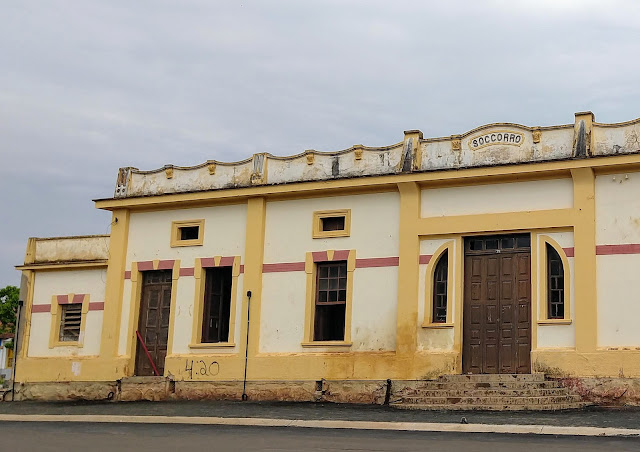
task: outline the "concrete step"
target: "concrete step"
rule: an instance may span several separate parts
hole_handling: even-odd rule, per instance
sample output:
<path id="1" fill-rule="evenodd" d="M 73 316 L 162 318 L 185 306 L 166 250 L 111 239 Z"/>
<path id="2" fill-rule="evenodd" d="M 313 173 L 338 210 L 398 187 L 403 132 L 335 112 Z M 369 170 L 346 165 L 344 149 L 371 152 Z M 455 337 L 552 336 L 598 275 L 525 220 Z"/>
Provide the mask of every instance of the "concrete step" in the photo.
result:
<path id="1" fill-rule="evenodd" d="M 531 397 L 554 396 L 560 396 L 569 395 L 568 389 L 564 388 L 540 389 L 536 388 L 512 389 L 497 388 L 469 389 L 425 389 L 419 388 L 417 389 L 408 389 L 403 391 L 398 395 L 403 395 L 409 397 L 494 397 L 498 396 L 517 397 Z"/>
<path id="2" fill-rule="evenodd" d="M 579 396 L 568 395 L 562 396 L 521 397 L 503 397 L 499 396 L 493 397 L 418 397 L 410 396 L 402 398 L 402 403 L 412 405 L 477 405 L 482 406 L 503 405 L 507 406 L 538 405 L 546 405 L 578 403 L 581 400 Z"/>
<path id="3" fill-rule="evenodd" d="M 410 410 L 440 411 L 548 411 L 577 410 L 583 408 L 589 404 L 582 402 L 576 402 L 574 403 L 553 404 L 545 405 L 506 405 L 502 404 L 492 405 L 462 404 L 451 405 L 447 404 L 439 405 L 428 405 L 396 404 L 392 405 L 394 408 Z"/>
<path id="4" fill-rule="evenodd" d="M 482 389 L 502 389 L 506 390 L 543 389 L 555 389 L 561 387 L 559 383 L 555 381 L 545 381 L 523 382 L 522 381 L 508 382 L 445 382 L 438 380 L 429 380 L 427 381 L 417 381 L 410 385 L 405 386 L 409 388 L 429 390 L 443 390 L 452 389 L 459 390 Z"/>
<path id="5" fill-rule="evenodd" d="M 472 382 L 470 383 L 479 382 L 497 383 L 499 382 L 503 383 L 516 382 L 545 382 L 545 375 L 541 373 L 537 373 L 535 374 L 479 374 L 457 375 L 444 375 L 438 378 L 438 381 L 457 383 Z"/>

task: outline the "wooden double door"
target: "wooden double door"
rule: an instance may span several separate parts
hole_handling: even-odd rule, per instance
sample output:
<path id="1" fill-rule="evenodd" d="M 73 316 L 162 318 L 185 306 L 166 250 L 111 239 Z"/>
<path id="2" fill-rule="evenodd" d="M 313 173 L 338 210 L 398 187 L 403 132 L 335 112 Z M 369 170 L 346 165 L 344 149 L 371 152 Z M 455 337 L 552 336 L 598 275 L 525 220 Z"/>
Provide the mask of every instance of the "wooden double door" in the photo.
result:
<path id="1" fill-rule="evenodd" d="M 136 351 L 135 376 L 152 376 L 154 372 L 151 362 L 152 359 L 160 376 L 164 374 L 165 359 L 167 354 L 172 284 L 172 270 L 159 270 L 142 272 L 143 280 L 138 327 L 138 331 L 148 352 L 148 356 L 136 334 L 137 347 Z"/>
<path id="2" fill-rule="evenodd" d="M 482 374 L 511 373 L 531 373 L 531 250 L 529 234 L 499 236 L 471 237 L 465 239 L 463 330 L 463 373 Z"/>

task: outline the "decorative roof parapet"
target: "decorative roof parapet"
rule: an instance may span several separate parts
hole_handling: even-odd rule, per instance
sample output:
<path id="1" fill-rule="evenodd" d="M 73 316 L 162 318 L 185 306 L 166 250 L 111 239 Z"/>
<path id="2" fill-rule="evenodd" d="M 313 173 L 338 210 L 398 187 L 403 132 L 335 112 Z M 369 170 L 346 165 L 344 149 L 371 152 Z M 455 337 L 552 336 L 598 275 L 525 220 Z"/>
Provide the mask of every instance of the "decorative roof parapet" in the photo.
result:
<path id="1" fill-rule="evenodd" d="M 328 152 L 308 150 L 296 155 L 280 157 L 265 153 L 258 153 L 245 160 L 229 163 L 213 160 L 191 167 L 168 165 L 153 171 L 143 171 L 130 167 L 120 168 L 114 198 L 122 198 L 267 185 L 416 172 L 535 162 L 640 152 L 640 119 L 616 124 L 598 124 L 592 112 L 575 113 L 575 124 L 541 127 L 531 127 L 510 123 L 497 123 L 484 125 L 460 135 L 425 139 L 419 130 L 405 130 L 403 141 L 384 147 L 369 147 L 358 144 L 342 151 Z"/>

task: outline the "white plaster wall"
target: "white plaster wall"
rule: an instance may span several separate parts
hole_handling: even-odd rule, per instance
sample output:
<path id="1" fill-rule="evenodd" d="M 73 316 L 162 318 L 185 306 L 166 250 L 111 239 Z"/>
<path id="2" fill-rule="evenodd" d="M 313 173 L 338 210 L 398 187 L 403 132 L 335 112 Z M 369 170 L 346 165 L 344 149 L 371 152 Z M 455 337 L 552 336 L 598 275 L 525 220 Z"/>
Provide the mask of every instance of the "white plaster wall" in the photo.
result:
<path id="1" fill-rule="evenodd" d="M 181 267 L 193 266 L 196 257 L 231 256 L 244 256 L 246 225 L 246 204 L 184 209 L 131 213 L 127 255 L 127 270 L 133 261 L 147 261 L 157 259 L 181 259 Z M 205 219 L 203 246 L 171 247 L 170 242 L 171 227 L 172 221 Z"/>
<path id="2" fill-rule="evenodd" d="M 640 329 L 639 325 L 640 313 L 640 279 L 637 274 L 640 267 L 640 255 L 636 254 L 626 255 L 605 255 L 597 256 L 597 277 L 598 347 L 611 347 L 640 346 Z"/>
<path id="3" fill-rule="evenodd" d="M 246 224 L 246 204 L 136 213 L 131 214 L 126 268 L 130 271 L 132 262 L 155 260 L 180 259 L 180 267 L 194 267 L 196 258 L 219 256 L 241 256 L 241 263 L 244 264 Z M 194 299 L 195 281 L 194 277 L 182 276 L 177 280 L 176 312 L 173 342 L 174 346 L 174 353 L 201 353 L 188 348 L 192 335 L 192 318 Z M 170 247 L 171 225 L 173 221 L 191 220 L 204 219 L 204 240 L 202 246 Z M 120 355 L 127 355 L 132 333 L 128 331 L 131 308 L 131 281 L 125 280 L 122 312 L 118 351 Z M 242 294 L 241 284 L 237 293 Z M 231 349 L 222 352 L 235 351 Z"/>
<path id="4" fill-rule="evenodd" d="M 399 220 L 399 193 L 393 192 L 362 195 L 356 195 L 271 202 L 267 203 L 265 239 L 265 263 L 294 262 L 304 262 L 306 252 L 313 251 L 357 249 L 357 258 L 388 257 L 397 257 L 399 253 L 398 248 Z M 312 218 L 315 210 L 351 209 L 351 237 L 312 239 Z"/>
<path id="5" fill-rule="evenodd" d="M 35 277 L 33 301 L 33 305 L 51 305 L 52 295 L 63 295 L 71 293 L 84 293 L 89 294 L 90 302 L 104 302 L 106 274 L 106 269 L 89 269 L 85 270 L 73 270 L 38 272 Z M 102 329 L 103 311 L 90 311 L 86 314 L 83 347 L 64 346 L 49 348 L 49 340 L 51 328 L 51 316 L 50 312 L 31 313 L 31 324 L 28 351 L 29 357 L 76 356 L 90 356 L 99 354 Z"/>
<path id="6" fill-rule="evenodd" d="M 573 186 L 570 178 L 481 185 L 426 189 L 422 191 L 422 217 L 435 217 L 453 215 L 464 215 L 490 213 L 512 212 L 551 209 L 569 208 L 573 206 Z"/>
<path id="7" fill-rule="evenodd" d="M 635 346 L 640 345 L 640 331 L 637 320 L 640 313 L 640 280 L 637 275 L 640 262 L 640 254 L 627 254 L 625 255 L 597 255 L 598 345 L 602 347 Z M 640 203 L 637 198 L 640 191 L 640 172 L 631 172 L 596 176 L 595 184 L 596 192 L 596 245 L 640 244 Z"/>
<path id="8" fill-rule="evenodd" d="M 569 283 L 570 291 L 570 297 L 569 304 L 571 316 L 573 322 L 569 325 L 538 325 L 537 330 L 537 344 L 538 348 L 570 348 L 575 347 L 575 323 L 580 320 L 575 317 L 575 294 L 574 271 L 574 257 L 568 257 L 570 277 L 570 282 L 565 281 L 565 285 Z M 535 269 L 539 269 L 545 265 L 541 260 L 542 257 L 541 248 L 544 244 L 541 240 L 542 235 L 548 236 L 557 242 L 563 248 L 572 248 L 574 244 L 573 232 L 561 232 L 541 231 L 536 236 L 538 243 L 538 261 Z M 537 317 L 534 315 L 532 320 L 541 319 L 541 312 L 543 304 L 547 301 L 546 294 L 542 293 L 540 285 L 531 288 L 535 291 L 538 302 L 538 310 Z"/>
<path id="9" fill-rule="evenodd" d="M 380 267 L 378 268 L 356 268 L 354 275 L 354 282 L 351 338 L 353 343 L 352 350 L 357 351 L 390 351 L 395 350 L 395 344 L 397 325 L 398 267 Z"/>
<path id="10" fill-rule="evenodd" d="M 395 343 L 397 316 L 397 300 L 398 282 L 397 267 L 380 267 L 376 268 L 358 268 L 354 270 L 351 331 L 352 351 L 391 351 L 395 349 Z M 316 347 L 310 348 L 300 346 L 304 339 L 305 302 L 306 288 L 306 272 L 277 272 L 264 274 L 260 334 L 260 351 L 264 353 L 306 352 L 330 351 L 334 349 Z"/>
<path id="11" fill-rule="evenodd" d="M 260 335 L 259 344 L 260 352 L 268 353 L 285 352 L 299 352 L 304 351 L 301 345 L 304 335 L 306 280 L 306 274 L 303 270 L 296 272 L 284 272 L 264 273 L 263 278 L 260 321 Z"/>
<path id="12" fill-rule="evenodd" d="M 640 192 L 640 173 L 636 172 L 596 176 L 595 183 L 596 197 L 595 201 L 596 213 L 596 245 L 631 244 L 640 244 L 640 204 L 638 196 Z"/>
<path id="13" fill-rule="evenodd" d="M 441 351 L 450 351 L 454 350 L 454 328 L 433 329 L 421 327 L 425 321 L 425 314 L 427 281 L 432 281 L 427 276 L 427 270 L 428 264 L 419 264 L 419 286 L 417 330 L 417 349 L 420 351 L 436 350 Z M 451 238 L 427 240 L 420 240 L 420 255 L 433 255 L 444 243 L 453 242 L 454 258 L 453 273 L 454 279 L 448 283 L 453 285 L 453 295 L 452 299 L 447 301 L 447 307 L 451 312 L 455 320 L 455 300 L 457 293 L 457 289 L 454 284 L 455 278 L 455 271 L 456 265 L 455 260 L 458 254 L 457 243 Z"/>
<path id="14" fill-rule="evenodd" d="M 399 195 L 395 193 L 380 193 L 369 195 L 354 195 L 335 197 L 271 202 L 267 203 L 264 263 L 304 262 L 307 251 L 315 251 L 356 249 L 356 258 L 398 257 L 399 205 Z M 393 350 L 395 346 L 397 299 L 397 267 L 381 267 L 377 268 L 359 268 L 355 269 L 352 314 L 352 350 Z M 316 352 L 322 349 L 301 347 L 304 334 L 306 275 L 304 271 L 292 272 L 264 273 L 263 280 L 260 350 L 264 352 Z M 351 209 L 351 237 L 312 239 L 312 223 L 314 210 Z"/>
<path id="15" fill-rule="evenodd" d="M 195 292 L 195 277 L 180 277 L 178 280 L 174 331 L 173 348 L 170 354 L 187 354 L 236 353 L 238 352 L 241 316 L 243 287 L 243 275 L 238 276 L 238 286 L 236 302 L 235 323 L 235 337 L 230 337 L 229 342 L 235 343 L 236 347 L 217 348 L 211 349 L 189 348 L 192 338 Z"/>

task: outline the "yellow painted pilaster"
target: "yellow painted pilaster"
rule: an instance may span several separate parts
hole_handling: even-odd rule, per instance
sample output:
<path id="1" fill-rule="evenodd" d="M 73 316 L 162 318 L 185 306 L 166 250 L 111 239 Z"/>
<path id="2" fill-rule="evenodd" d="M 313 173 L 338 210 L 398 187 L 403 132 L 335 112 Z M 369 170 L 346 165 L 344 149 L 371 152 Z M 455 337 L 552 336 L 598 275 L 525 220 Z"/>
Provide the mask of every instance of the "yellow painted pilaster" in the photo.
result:
<path id="1" fill-rule="evenodd" d="M 35 271 L 23 270 L 22 274 L 26 282 L 26 294 L 24 297 L 24 302 L 22 314 L 25 318 L 22 337 L 17 339 L 20 341 L 20 349 L 15 352 L 19 351 L 20 357 L 25 358 L 28 356 L 28 352 L 31 324 L 31 320 L 34 290 L 35 286 Z M 25 255 L 25 265 L 32 264 L 35 262 L 36 252 L 36 238 L 29 238 Z"/>
<path id="2" fill-rule="evenodd" d="M 19 340 L 21 344 L 19 352 L 20 353 L 20 357 L 25 358 L 28 356 L 28 352 L 30 336 L 33 300 L 33 296 L 35 284 L 35 278 L 36 272 L 32 270 L 24 270 L 23 275 L 26 279 L 27 292 L 26 299 L 24 302 L 22 313 L 25 317 L 24 326 L 22 336 Z"/>
<path id="3" fill-rule="evenodd" d="M 399 243 L 399 263 L 398 272 L 399 276 L 396 341 L 396 351 L 398 355 L 413 355 L 417 347 L 417 339 L 419 283 L 419 240 L 417 228 L 417 221 L 420 215 L 420 188 L 415 182 L 397 184 L 400 195 L 400 220 Z"/>
<path id="4" fill-rule="evenodd" d="M 250 312 L 249 346 L 248 353 L 250 358 L 258 354 L 259 350 L 260 319 L 262 284 L 262 270 L 264 251 L 266 200 L 262 197 L 258 198 L 250 198 L 247 203 L 247 217 L 244 266 L 244 278 L 242 318 L 240 339 L 241 343 L 240 348 L 241 355 L 244 355 L 246 344 L 248 305 L 247 290 L 252 292 Z M 252 371 L 249 366 L 248 373 Z"/>
<path id="5" fill-rule="evenodd" d="M 106 277 L 105 300 L 103 319 L 103 327 L 101 341 L 100 356 L 104 359 L 110 359 L 118 354 L 118 340 L 120 327 L 124 281 L 124 273 L 126 269 L 126 257 L 128 242 L 130 212 L 125 209 L 118 209 L 113 211 L 111 227 L 108 265 Z"/>
<path id="6" fill-rule="evenodd" d="M 597 347 L 597 303 L 596 280 L 596 254 L 595 201 L 595 178 L 592 168 L 571 169 L 574 191 L 575 227 L 574 232 L 575 250 L 574 260 L 576 343 L 576 351 L 581 352 L 595 352 Z"/>

